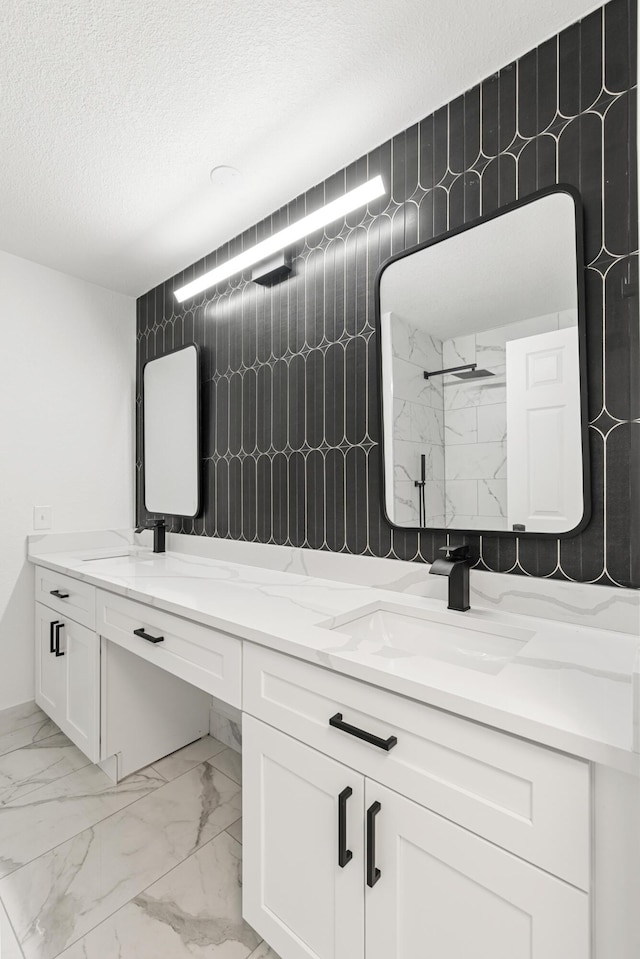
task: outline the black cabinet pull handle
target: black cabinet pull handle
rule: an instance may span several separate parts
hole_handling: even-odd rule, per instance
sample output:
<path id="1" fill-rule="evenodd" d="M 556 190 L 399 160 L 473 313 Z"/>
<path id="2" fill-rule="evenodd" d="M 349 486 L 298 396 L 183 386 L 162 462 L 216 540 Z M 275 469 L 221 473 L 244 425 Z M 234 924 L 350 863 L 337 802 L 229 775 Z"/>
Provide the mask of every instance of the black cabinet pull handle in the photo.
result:
<path id="1" fill-rule="evenodd" d="M 56 622 L 54 625 L 55 631 L 55 656 L 60 657 L 65 655 L 64 651 L 60 651 L 60 632 L 63 627 L 64 629 L 64 623 L 60 622 Z"/>
<path id="2" fill-rule="evenodd" d="M 347 787 L 339 794 L 338 801 L 338 864 L 343 869 L 353 857 L 352 851 L 347 848 L 347 835 L 346 808 L 347 800 L 352 796 L 352 787 Z"/>
<path id="3" fill-rule="evenodd" d="M 343 721 L 342 713 L 336 713 L 329 721 L 330 725 L 386 751 L 392 749 L 397 743 L 397 737 L 391 736 L 386 739 L 378 737 L 373 734 L 347 723 Z"/>
<path id="4" fill-rule="evenodd" d="M 60 590 L 56 589 L 50 591 L 50 595 L 52 595 L 60 599 L 64 599 L 69 598 L 70 594 L 66 593 L 62 593 Z"/>
<path id="5" fill-rule="evenodd" d="M 381 871 L 375 865 L 376 854 L 375 851 L 375 817 L 381 809 L 381 803 L 376 800 L 369 808 L 366 815 L 367 819 L 366 825 L 367 833 L 367 861 L 366 865 L 367 877 L 367 886 L 373 888 L 381 876 Z"/>
<path id="6" fill-rule="evenodd" d="M 155 637 L 146 632 L 143 628 L 138 628 L 133 631 L 134 635 L 138 636 L 154 644 L 156 644 L 164 641 L 164 636 Z"/>
<path id="7" fill-rule="evenodd" d="M 58 621 L 50 621 L 50 653 L 54 654 L 56 650 L 55 647 L 54 632 L 54 628 L 58 625 Z"/>

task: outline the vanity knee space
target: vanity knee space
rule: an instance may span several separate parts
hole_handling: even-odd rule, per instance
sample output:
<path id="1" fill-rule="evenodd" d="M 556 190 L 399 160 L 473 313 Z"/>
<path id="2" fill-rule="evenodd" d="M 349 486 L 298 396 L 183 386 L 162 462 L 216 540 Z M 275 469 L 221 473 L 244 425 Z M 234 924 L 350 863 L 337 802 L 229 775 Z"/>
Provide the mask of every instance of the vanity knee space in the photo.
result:
<path id="1" fill-rule="evenodd" d="M 91 761 L 98 763 L 116 781 L 209 733 L 211 695 L 237 708 L 241 702 L 242 642 L 238 638 L 101 589 L 79 579 L 36 566 L 35 643 L 36 702 Z"/>

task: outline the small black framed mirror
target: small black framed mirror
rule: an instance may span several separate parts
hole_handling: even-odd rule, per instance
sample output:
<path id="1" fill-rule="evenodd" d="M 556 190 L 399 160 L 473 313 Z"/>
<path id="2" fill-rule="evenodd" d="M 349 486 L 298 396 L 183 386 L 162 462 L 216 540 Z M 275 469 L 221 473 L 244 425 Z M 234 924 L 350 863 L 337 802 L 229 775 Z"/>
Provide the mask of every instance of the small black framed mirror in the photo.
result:
<path id="1" fill-rule="evenodd" d="M 195 517 L 200 508 L 200 349 L 194 344 L 166 352 L 163 356 L 148 361 L 143 368 L 143 396 L 144 507 L 146 511 L 156 514 Z"/>
<path id="2" fill-rule="evenodd" d="M 392 256 L 380 267 L 375 282 L 381 424 L 383 509 L 388 522 L 395 527 L 558 537 L 576 534 L 587 524 L 590 508 L 587 426 L 583 239 L 580 195 L 573 187 L 560 185 L 536 193 L 448 233 Z"/>

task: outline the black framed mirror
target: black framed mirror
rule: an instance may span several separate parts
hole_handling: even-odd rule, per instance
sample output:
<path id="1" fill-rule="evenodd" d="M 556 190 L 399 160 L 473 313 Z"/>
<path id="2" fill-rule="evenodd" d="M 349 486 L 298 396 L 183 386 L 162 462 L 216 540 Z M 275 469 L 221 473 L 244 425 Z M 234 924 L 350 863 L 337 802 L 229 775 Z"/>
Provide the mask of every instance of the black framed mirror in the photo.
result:
<path id="1" fill-rule="evenodd" d="M 194 343 L 184 347 L 179 347 L 147 362 L 143 369 L 143 416 L 144 506 L 146 511 L 156 514 L 195 517 L 200 510 L 200 350 Z"/>
<path id="2" fill-rule="evenodd" d="M 580 195 L 573 187 L 561 185 L 534 194 L 468 224 L 389 258 L 380 268 L 374 282 L 378 341 L 383 507 L 386 518 L 394 527 L 559 537 L 578 533 L 587 523 L 590 509 L 586 401 L 586 375 L 582 217 Z"/>

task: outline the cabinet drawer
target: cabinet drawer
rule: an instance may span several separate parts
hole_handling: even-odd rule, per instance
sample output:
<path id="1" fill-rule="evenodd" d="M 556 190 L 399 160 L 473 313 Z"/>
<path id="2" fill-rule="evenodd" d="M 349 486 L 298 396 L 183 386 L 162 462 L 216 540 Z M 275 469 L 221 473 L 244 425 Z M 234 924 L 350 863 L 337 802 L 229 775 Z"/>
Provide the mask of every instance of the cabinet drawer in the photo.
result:
<path id="1" fill-rule="evenodd" d="M 36 565 L 35 574 L 35 600 L 90 629 L 95 629 L 95 600 L 96 590 L 94 586 L 57 572 Z"/>
<path id="2" fill-rule="evenodd" d="M 590 870 L 590 777 L 587 763 L 403 697 L 247 642 L 244 651 L 243 710 L 461 825 L 583 889 L 588 889 Z M 386 750 L 329 724 L 329 719 L 340 712 L 344 723 L 365 730 L 383 742 L 394 736 L 398 741 Z"/>
<path id="3" fill-rule="evenodd" d="M 97 633 L 178 677 L 236 707 L 241 705 L 242 646 L 240 639 L 194 623 L 152 607 L 107 592 L 97 591 Z M 154 637 L 163 637 L 161 642 L 154 643 L 133 632 L 141 629 Z"/>

